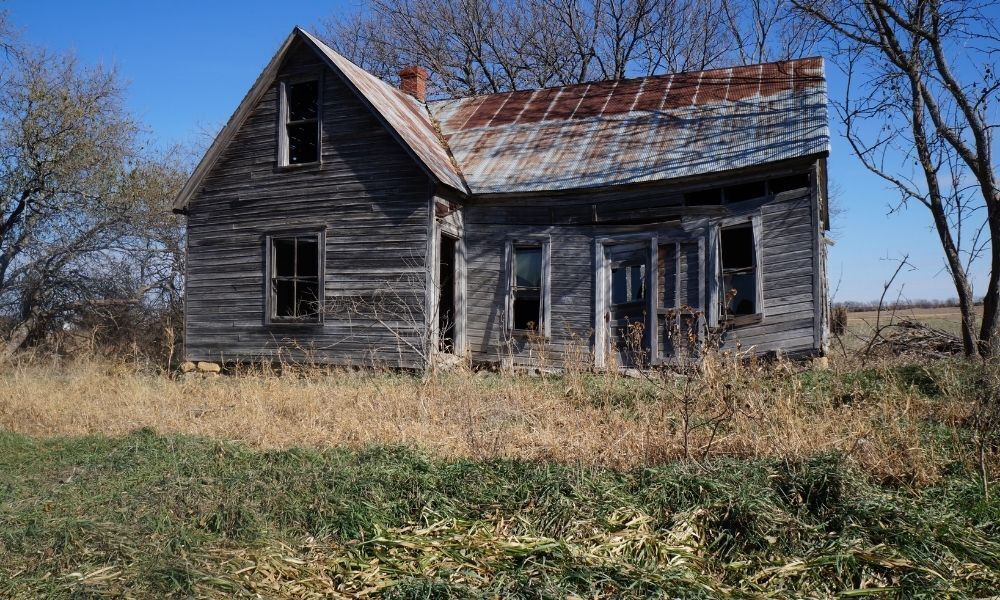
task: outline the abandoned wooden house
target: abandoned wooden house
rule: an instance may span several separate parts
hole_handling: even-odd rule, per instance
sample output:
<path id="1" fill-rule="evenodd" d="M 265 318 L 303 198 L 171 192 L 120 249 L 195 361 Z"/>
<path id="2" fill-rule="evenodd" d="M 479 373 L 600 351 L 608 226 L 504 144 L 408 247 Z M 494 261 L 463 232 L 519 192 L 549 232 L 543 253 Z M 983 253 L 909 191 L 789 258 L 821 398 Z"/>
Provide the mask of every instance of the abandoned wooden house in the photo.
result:
<path id="1" fill-rule="evenodd" d="M 823 61 L 816 58 L 427 102 L 427 72 L 418 67 L 402 70 L 399 90 L 361 69 L 303 30 L 295 29 L 266 67 L 179 194 L 174 209 L 187 215 L 186 357 L 204 361 L 271 360 L 284 355 L 331 363 L 422 367 L 445 353 L 480 361 L 558 365 L 567 360 L 585 360 L 597 367 L 670 364 L 690 348 L 691 336 L 709 334 L 727 347 L 808 355 L 823 353 L 827 336 L 826 231 L 829 225 L 825 165 L 829 144 Z"/>

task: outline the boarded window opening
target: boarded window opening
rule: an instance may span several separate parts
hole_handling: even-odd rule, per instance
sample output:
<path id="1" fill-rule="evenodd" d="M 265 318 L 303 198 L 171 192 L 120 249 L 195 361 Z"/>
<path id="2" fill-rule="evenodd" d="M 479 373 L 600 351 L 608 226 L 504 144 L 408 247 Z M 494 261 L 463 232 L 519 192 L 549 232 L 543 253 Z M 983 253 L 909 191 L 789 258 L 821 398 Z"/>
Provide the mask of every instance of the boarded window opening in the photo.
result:
<path id="1" fill-rule="evenodd" d="M 514 246 L 513 263 L 514 272 L 512 294 L 513 326 L 514 330 L 537 331 L 542 331 L 542 248 L 539 244 L 534 246 Z"/>
<path id="2" fill-rule="evenodd" d="M 282 321 L 311 322 L 319 321 L 321 313 L 320 256 L 319 236 L 314 234 L 306 236 L 271 237 L 271 303 L 270 316 L 272 320 Z"/>
<path id="3" fill-rule="evenodd" d="M 757 303 L 757 286 L 756 249 L 753 227 L 749 224 L 732 227 L 722 228 L 721 233 L 722 284 L 722 315 L 752 315 L 760 312 Z"/>
<path id="4" fill-rule="evenodd" d="M 285 89 L 286 117 L 285 130 L 287 149 L 286 164 L 305 164 L 317 162 L 319 157 L 319 82 L 315 80 L 286 84 Z"/>

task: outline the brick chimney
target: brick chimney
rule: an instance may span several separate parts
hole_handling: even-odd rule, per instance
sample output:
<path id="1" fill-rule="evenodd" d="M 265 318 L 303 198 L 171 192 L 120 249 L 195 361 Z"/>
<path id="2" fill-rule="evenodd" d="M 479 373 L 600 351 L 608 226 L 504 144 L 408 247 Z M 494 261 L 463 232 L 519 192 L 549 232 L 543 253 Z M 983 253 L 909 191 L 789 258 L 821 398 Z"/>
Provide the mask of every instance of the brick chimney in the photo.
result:
<path id="1" fill-rule="evenodd" d="M 426 101 L 426 86 L 429 75 L 428 71 L 419 66 L 410 66 L 399 71 L 400 81 L 400 89 L 404 92 L 414 97 L 422 103 Z"/>

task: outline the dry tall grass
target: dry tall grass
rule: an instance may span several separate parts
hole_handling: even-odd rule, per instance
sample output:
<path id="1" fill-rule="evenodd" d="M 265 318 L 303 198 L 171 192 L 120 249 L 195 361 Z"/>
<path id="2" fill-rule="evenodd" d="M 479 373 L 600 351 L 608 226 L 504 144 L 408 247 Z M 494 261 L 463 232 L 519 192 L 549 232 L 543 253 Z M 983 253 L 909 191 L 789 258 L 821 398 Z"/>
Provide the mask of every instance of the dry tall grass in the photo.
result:
<path id="1" fill-rule="evenodd" d="M 974 407 L 961 380 L 961 369 L 943 365 L 910 368 L 912 382 L 887 364 L 861 373 L 845 361 L 824 372 L 809 372 L 790 362 L 771 366 L 712 359 L 699 377 L 668 376 L 655 381 L 572 371 L 560 376 L 451 373 L 425 379 L 401 374 L 342 371 L 281 376 L 260 372 L 211 379 L 174 378 L 147 373 L 132 366 L 102 362 L 47 363 L 37 360 L 13 366 L 0 376 L 0 428 L 37 436 L 125 433 L 141 427 L 241 441 L 257 447 L 415 445 L 442 457 L 512 457 L 625 467 L 655 464 L 680 458 L 698 459 L 716 456 L 797 458 L 835 450 L 851 456 L 878 477 L 916 483 L 935 480 L 943 453 L 954 451 L 960 425 Z M 929 381 L 936 391 L 932 396 L 920 390 Z M 929 436 L 928 424 L 946 433 Z"/>

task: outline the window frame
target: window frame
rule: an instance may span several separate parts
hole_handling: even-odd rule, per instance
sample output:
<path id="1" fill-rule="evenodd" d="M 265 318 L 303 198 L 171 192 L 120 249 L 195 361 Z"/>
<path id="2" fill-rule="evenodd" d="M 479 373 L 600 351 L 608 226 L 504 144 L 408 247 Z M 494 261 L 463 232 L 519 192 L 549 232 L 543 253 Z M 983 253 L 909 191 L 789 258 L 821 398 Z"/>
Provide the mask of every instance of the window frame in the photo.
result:
<path id="1" fill-rule="evenodd" d="M 264 236 L 264 321 L 265 325 L 298 326 L 309 326 L 322 325 L 325 321 L 325 307 L 326 303 L 325 282 L 325 246 L 326 236 L 324 230 L 308 229 L 304 230 L 291 230 L 271 232 Z M 277 316 L 276 282 L 278 277 L 275 271 L 276 267 L 274 254 L 275 250 L 275 241 L 293 238 L 311 238 L 315 239 L 317 246 L 317 286 L 320 297 L 318 311 L 314 317 L 306 319 L 291 317 Z M 297 276 L 292 277 L 296 280 L 301 279 Z"/>
<path id="2" fill-rule="evenodd" d="M 761 214 L 754 214 L 724 219 L 712 225 L 709 231 L 709 247 L 712 254 L 711 260 L 710 295 L 710 323 L 710 327 L 725 326 L 734 327 L 762 323 L 765 317 L 763 289 L 764 282 L 763 271 L 762 227 Z M 722 229 L 750 227 L 754 246 L 752 271 L 755 277 L 754 313 L 743 315 L 726 315 L 721 308 L 725 292 L 723 284 L 724 271 L 722 261 Z"/>
<path id="3" fill-rule="evenodd" d="M 308 167 L 312 167 L 322 164 L 323 112 L 323 101 L 324 79 L 322 71 L 283 78 L 278 83 L 278 98 L 279 102 L 278 119 L 278 136 L 277 165 L 279 169 L 290 170 Z M 288 133 L 288 126 L 311 122 L 316 121 L 316 160 L 308 162 L 296 163 L 290 163 L 290 143 Z M 290 85 L 310 82 L 315 81 L 317 85 L 317 106 L 315 119 L 309 119 L 294 121 L 289 121 L 290 115 L 288 97 Z"/>
<path id="4" fill-rule="evenodd" d="M 519 236 L 506 239 L 505 248 L 505 270 L 506 274 L 505 323 L 506 330 L 510 335 L 517 336 L 540 335 L 547 339 L 551 336 L 551 242 L 549 236 Z M 515 294 L 517 290 L 514 260 L 516 248 L 541 248 L 541 266 L 539 296 L 539 308 L 540 322 L 537 330 L 515 329 L 514 324 L 514 306 Z"/>

